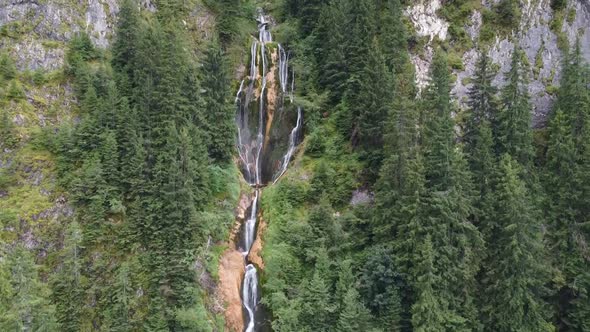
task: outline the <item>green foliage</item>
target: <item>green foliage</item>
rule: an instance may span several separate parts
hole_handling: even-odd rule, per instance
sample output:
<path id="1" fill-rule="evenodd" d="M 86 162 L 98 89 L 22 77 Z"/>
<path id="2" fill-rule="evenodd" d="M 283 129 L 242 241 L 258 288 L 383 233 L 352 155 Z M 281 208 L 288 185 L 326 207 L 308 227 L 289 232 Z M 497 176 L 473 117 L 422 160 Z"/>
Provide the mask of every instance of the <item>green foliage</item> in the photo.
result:
<path id="1" fill-rule="evenodd" d="M 234 136 L 235 131 L 234 116 L 234 108 L 231 102 L 230 78 L 227 61 L 219 45 L 214 41 L 209 47 L 202 69 L 203 77 L 202 82 L 202 86 L 205 91 L 204 99 L 206 112 L 205 123 L 206 121 L 206 129 L 209 135 L 208 145 L 209 155 L 216 160 L 220 162 L 230 162 L 234 148 Z"/>
<path id="2" fill-rule="evenodd" d="M 519 22 L 521 13 L 519 8 L 520 4 L 518 0 L 502 0 L 496 5 L 495 10 L 497 15 L 495 23 L 506 26 L 511 27 L 515 27 Z"/>
<path id="3" fill-rule="evenodd" d="M 17 134 L 13 123 L 9 116 L 8 111 L 3 107 L 0 111 L 0 149 L 5 148 L 9 149 L 14 147 L 18 142 Z"/>
<path id="4" fill-rule="evenodd" d="M 6 53 L 2 53 L 0 56 L 0 80 L 3 82 L 8 81 L 15 78 L 17 74 L 17 71 L 16 66 L 13 59 Z"/>
<path id="5" fill-rule="evenodd" d="M 490 247 L 491 261 L 488 266 L 488 272 L 485 279 L 487 286 L 486 290 L 487 300 L 483 311 L 485 315 L 484 321 L 487 328 L 491 331 L 497 330 L 516 331 L 553 331 L 553 327 L 548 317 L 543 298 L 546 294 L 544 287 L 548 280 L 548 271 L 542 258 L 545 254 L 543 243 L 541 226 L 535 212 L 524 182 L 520 178 L 521 167 L 510 156 L 504 155 L 501 160 L 499 168 L 500 177 L 496 193 L 497 212 L 496 217 L 500 227 L 497 240 Z"/>
<path id="6" fill-rule="evenodd" d="M 0 265 L 0 329 L 7 331 L 26 330 L 37 331 L 59 331 L 55 318 L 55 307 L 48 302 L 49 288 L 39 279 L 38 268 L 31 253 L 20 244 L 9 251 Z"/>
<path id="7" fill-rule="evenodd" d="M 551 0 L 551 7 L 554 11 L 558 11 L 561 10 L 565 8 L 567 4 L 567 0 Z"/>
<path id="8" fill-rule="evenodd" d="M 534 156 L 532 141 L 531 118 L 531 111 L 530 98 L 528 94 L 528 88 L 525 74 L 527 69 L 522 61 L 523 53 L 516 47 L 513 52 L 511 69 L 506 75 L 506 79 L 509 83 L 502 89 L 502 105 L 498 117 L 498 139 L 500 153 L 507 153 L 524 167 L 530 167 Z"/>

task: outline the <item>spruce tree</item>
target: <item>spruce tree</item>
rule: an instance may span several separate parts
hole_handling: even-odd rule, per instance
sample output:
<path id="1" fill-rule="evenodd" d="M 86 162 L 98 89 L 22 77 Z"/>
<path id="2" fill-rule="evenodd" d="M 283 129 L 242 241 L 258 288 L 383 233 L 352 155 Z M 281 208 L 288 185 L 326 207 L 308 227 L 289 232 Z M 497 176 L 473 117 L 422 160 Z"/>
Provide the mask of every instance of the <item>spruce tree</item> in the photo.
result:
<path id="1" fill-rule="evenodd" d="M 487 121 L 490 125 L 494 126 L 497 110 L 496 95 L 497 91 L 496 87 L 492 84 L 495 74 L 491 67 L 491 61 L 485 50 L 479 52 L 479 59 L 477 63 L 471 87 L 468 92 L 469 101 L 468 102 L 469 109 L 465 126 L 463 138 L 466 147 L 466 151 L 470 156 L 475 145 L 476 138 L 479 134 L 479 130 L 482 122 Z M 475 161 L 470 158 L 470 165 Z"/>
<path id="2" fill-rule="evenodd" d="M 412 306 L 412 325 L 414 331 L 425 332 L 445 331 L 451 328 L 453 322 L 461 320 L 448 311 L 446 302 L 436 291 L 436 285 L 440 280 L 439 273 L 434 265 L 435 256 L 433 246 L 429 236 L 427 236 L 419 247 L 420 260 L 416 262 L 416 270 L 418 277 L 416 285 L 417 293 L 416 300 Z"/>
<path id="3" fill-rule="evenodd" d="M 345 22 L 347 21 L 348 5 L 349 1 L 333 1 L 323 7 L 315 33 L 315 46 L 319 72 L 318 76 L 319 86 L 323 88 L 328 92 L 331 103 L 336 104 L 340 101 L 346 88 L 346 84 L 350 74 L 347 50 L 348 40 L 347 36 L 350 28 Z"/>
<path id="4" fill-rule="evenodd" d="M 337 327 L 338 331 L 347 332 L 366 331 L 370 330 L 370 323 L 372 318 L 369 312 L 360 301 L 359 295 L 355 288 L 351 287 L 346 291 L 343 301 L 343 306 L 340 312 Z"/>
<path id="5" fill-rule="evenodd" d="M 205 102 L 206 128 L 210 138 L 208 144 L 209 155 L 214 159 L 220 162 L 226 162 L 230 161 L 234 148 L 234 134 L 235 130 L 233 106 L 230 102 L 230 79 L 226 61 L 219 45 L 214 40 L 209 47 L 206 54 L 206 58 L 203 64 L 201 85 L 205 92 L 204 96 Z"/>
<path id="6" fill-rule="evenodd" d="M 390 71 L 398 75 L 406 71 L 410 61 L 408 52 L 407 33 L 405 25 L 402 18 L 403 10 L 400 0 L 385 0 L 383 11 L 379 27 L 379 40 L 382 47 L 386 63 Z"/>
<path id="7" fill-rule="evenodd" d="M 454 123 L 451 117 L 449 74 L 445 56 L 439 52 L 435 56 L 431 70 L 431 82 L 426 94 L 424 139 L 426 185 L 425 189 L 425 208 L 421 211 L 423 223 L 417 225 L 419 231 L 430 236 L 435 252 L 435 266 L 440 275 L 439 287 L 437 294 L 438 300 L 448 304 L 451 314 L 447 323 L 460 330 L 476 328 L 477 323 L 476 319 L 477 313 L 473 302 L 475 297 L 475 275 L 479 269 L 483 241 L 480 233 L 470 221 L 473 210 L 473 192 L 470 173 L 460 147 L 455 144 Z"/>
<path id="8" fill-rule="evenodd" d="M 61 264 L 57 273 L 53 275 L 52 282 L 51 280 L 53 301 L 56 305 L 56 317 L 60 325 L 61 331 L 72 332 L 81 330 L 82 313 L 85 307 L 84 298 L 84 290 L 85 278 L 82 273 L 82 232 L 78 223 L 74 221 L 67 228 L 64 238 L 64 245 L 61 254 Z"/>
<path id="9" fill-rule="evenodd" d="M 533 210 L 533 206 L 524 182 L 520 179 L 521 167 L 508 155 L 504 155 L 500 163 L 499 170 L 500 176 L 496 194 L 497 211 L 496 216 L 500 229 L 499 237 L 496 243 L 490 248 L 492 260 L 487 277 L 487 304 L 484 308 L 484 321 L 487 331 L 552 331 L 553 327 L 548 318 L 543 298 L 546 294 L 545 286 L 548 281 L 548 270 L 543 262 L 546 255 L 543 245 L 541 223 Z"/>
<path id="10" fill-rule="evenodd" d="M 0 328 L 4 331 L 41 331 L 46 332 L 59 331 L 55 317 L 55 307 L 49 303 L 49 290 L 46 285 L 39 280 L 38 268 L 31 253 L 19 243 L 7 253 L 0 265 L 0 301 Z"/>
<path id="11" fill-rule="evenodd" d="M 534 155 L 532 140 L 531 117 L 531 109 L 530 100 L 525 73 L 527 69 L 522 61 L 523 53 L 517 46 L 513 51 L 510 71 L 506 73 L 505 78 L 508 83 L 502 90 L 501 99 L 502 103 L 498 117 L 498 135 L 497 139 L 499 147 L 499 154 L 508 153 L 514 159 L 526 168 L 530 168 Z"/>

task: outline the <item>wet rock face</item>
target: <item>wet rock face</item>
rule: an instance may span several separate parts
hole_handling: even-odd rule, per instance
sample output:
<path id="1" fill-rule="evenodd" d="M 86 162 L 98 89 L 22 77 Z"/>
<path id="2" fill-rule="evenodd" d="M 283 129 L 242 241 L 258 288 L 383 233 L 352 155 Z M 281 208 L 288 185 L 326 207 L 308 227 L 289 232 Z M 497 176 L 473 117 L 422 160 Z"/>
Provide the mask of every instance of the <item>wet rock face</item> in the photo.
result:
<path id="1" fill-rule="evenodd" d="M 494 83 L 501 88 L 504 84 L 503 74 L 509 70 L 512 52 L 515 41 L 523 49 L 527 56 L 530 64 L 529 81 L 529 91 L 533 105 L 533 127 L 543 127 L 553 102 L 554 97 L 547 92 L 548 86 L 558 86 L 561 72 L 562 53 L 558 45 L 558 37 L 550 28 L 551 23 L 554 18 L 554 14 L 550 6 L 550 0 L 521 0 L 521 9 L 522 15 L 519 28 L 520 32 L 509 38 L 496 38 L 489 50 L 489 54 L 492 61 L 498 68 L 498 74 Z M 561 29 L 571 45 L 579 38 L 583 56 L 590 62 L 590 3 L 586 0 L 571 0 L 565 10 L 566 14 L 574 10 L 575 16 L 572 20 L 564 19 Z M 418 35 L 441 39 L 446 39 L 446 33 L 441 33 L 441 29 L 445 24 L 439 22 L 442 20 L 432 8 L 439 8 L 441 0 L 424 0 L 406 10 L 406 14 L 414 26 Z M 470 86 L 468 79 L 473 75 L 478 57 L 476 49 L 470 49 L 465 52 L 462 57 L 464 69 L 455 72 L 457 79 L 452 91 L 459 104 L 464 107 L 468 90 Z M 422 55 L 416 55 L 411 58 L 416 67 L 417 82 L 419 87 L 424 87 L 428 79 L 428 67 L 432 59 L 432 47 L 427 45 Z M 469 24 L 465 27 L 468 34 L 473 41 L 477 41 L 482 23 L 482 16 L 480 12 L 473 11 Z M 482 0 L 482 4 L 488 8 L 499 1 L 493 0 Z"/>

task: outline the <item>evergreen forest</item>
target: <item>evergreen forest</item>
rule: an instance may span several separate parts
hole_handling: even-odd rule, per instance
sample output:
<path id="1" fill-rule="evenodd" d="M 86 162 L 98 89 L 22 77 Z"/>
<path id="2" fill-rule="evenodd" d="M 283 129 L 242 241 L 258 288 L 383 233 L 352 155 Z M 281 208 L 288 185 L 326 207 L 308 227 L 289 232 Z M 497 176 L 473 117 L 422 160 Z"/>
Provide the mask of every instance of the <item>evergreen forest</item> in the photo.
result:
<path id="1" fill-rule="evenodd" d="M 150 11 L 138 0 L 121 0 L 110 46 L 98 47 L 87 32 L 79 31 L 68 41 L 63 66 L 56 74 L 23 72 L 7 52 L 0 55 L 0 151 L 0 228 L 0 331 L 53 332 L 101 331 L 394 332 L 523 332 L 590 331 L 590 66 L 580 38 L 562 47 L 560 83 L 554 87 L 551 108 L 541 125 L 533 125 L 534 97 L 529 88 L 535 65 L 517 42 L 512 45 L 508 70 L 502 70 L 489 55 L 492 46 L 483 34 L 475 44 L 477 60 L 462 101 L 454 95 L 456 60 L 465 32 L 450 29 L 451 41 L 429 40 L 433 50 L 425 84 L 420 84 L 413 58 L 427 43 L 417 35 L 404 10 L 414 2 L 406 0 L 155 0 Z M 72 119 L 24 133 L 14 122 L 11 110 L 29 99 L 28 86 L 68 86 L 73 97 Z M 23 203 L 33 209 L 37 201 L 20 189 L 24 176 L 12 151 L 24 151 L 45 162 L 54 179 L 52 195 L 68 207 L 68 213 L 29 224 L 19 212 Z M 264 180 L 252 182 L 241 148 L 244 127 L 237 126 L 236 104 L 251 101 L 250 120 L 260 125 L 259 148 L 254 167 Z M 519 0 L 499 0 L 484 19 L 484 28 L 500 26 L 518 35 Z M 186 21 L 197 2 L 211 13 L 215 24 L 206 39 L 196 40 Z M 444 1 L 442 16 L 463 23 L 460 11 L 474 0 Z M 242 253 L 239 241 L 251 212 L 257 240 Z M 271 178 L 273 150 L 288 147 L 280 173 Z M 237 254 L 239 285 L 229 281 L 227 260 Z M 243 284 L 245 263 L 256 267 L 257 277 L 252 285 Z M 236 316 L 229 313 L 232 293 L 241 299 Z M 566 1 L 552 0 L 551 8 L 564 8 Z M 252 314 L 244 294 L 254 295 Z"/>

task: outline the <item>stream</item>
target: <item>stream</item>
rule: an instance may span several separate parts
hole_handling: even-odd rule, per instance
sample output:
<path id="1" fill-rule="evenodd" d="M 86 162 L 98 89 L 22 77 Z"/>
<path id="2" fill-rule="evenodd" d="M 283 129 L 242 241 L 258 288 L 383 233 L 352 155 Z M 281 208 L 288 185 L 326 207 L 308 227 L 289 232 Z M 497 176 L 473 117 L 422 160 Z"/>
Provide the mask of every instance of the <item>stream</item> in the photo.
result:
<path id="1" fill-rule="evenodd" d="M 260 322 L 258 267 L 250 261 L 249 255 L 256 238 L 259 215 L 258 208 L 263 189 L 267 185 L 275 184 L 287 170 L 289 162 L 302 138 L 303 126 L 303 110 L 294 104 L 294 95 L 295 83 L 293 70 L 289 68 L 289 52 L 281 45 L 273 42 L 270 29 L 271 19 L 259 9 L 257 18 L 258 26 L 257 38 L 253 37 L 250 47 L 250 62 L 249 73 L 241 82 L 235 98 L 236 112 L 238 163 L 244 178 L 254 191 L 249 209 L 249 213 L 241 228 L 238 246 L 245 260 L 245 269 L 241 292 L 241 296 L 245 320 L 245 332 L 252 332 L 262 329 L 264 322 Z"/>

